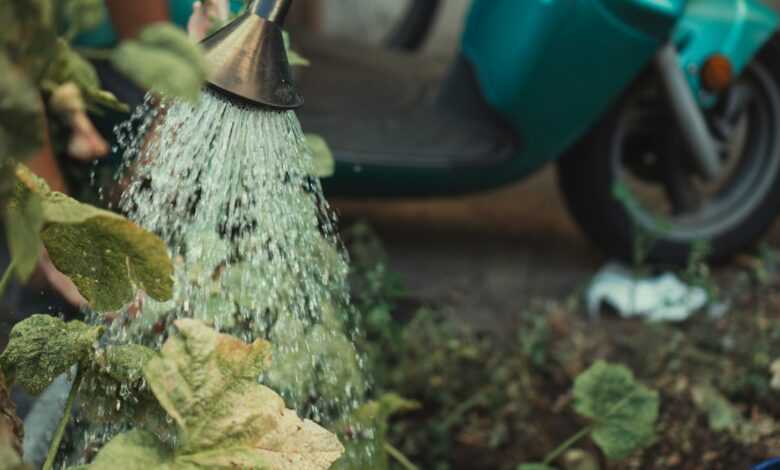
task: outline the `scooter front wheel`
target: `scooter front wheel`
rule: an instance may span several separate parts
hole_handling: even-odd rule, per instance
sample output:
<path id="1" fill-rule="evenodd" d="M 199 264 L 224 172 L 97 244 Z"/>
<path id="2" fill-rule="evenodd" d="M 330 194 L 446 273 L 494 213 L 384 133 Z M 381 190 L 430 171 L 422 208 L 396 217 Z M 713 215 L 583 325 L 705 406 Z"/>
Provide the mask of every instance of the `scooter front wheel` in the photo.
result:
<path id="1" fill-rule="evenodd" d="M 776 37 L 706 114 L 711 132 L 718 145 L 722 166 L 721 174 L 715 179 L 704 178 L 687 150 L 664 96 L 657 77 L 645 76 L 619 102 L 599 126 L 570 152 L 559 164 L 559 183 L 571 213 L 589 237 L 607 253 L 628 260 L 648 261 L 669 264 L 685 264 L 695 246 L 705 243 L 711 260 L 724 260 L 749 247 L 767 231 L 780 211 L 780 66 L 780 42 Z"/>

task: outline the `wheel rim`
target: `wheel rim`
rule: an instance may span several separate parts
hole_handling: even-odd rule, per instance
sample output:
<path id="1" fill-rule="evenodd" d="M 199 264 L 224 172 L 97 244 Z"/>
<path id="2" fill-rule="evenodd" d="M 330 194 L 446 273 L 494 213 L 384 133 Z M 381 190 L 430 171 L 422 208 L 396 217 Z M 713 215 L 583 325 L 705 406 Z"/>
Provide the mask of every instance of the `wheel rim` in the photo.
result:
<path id="1" fill-rule="evenodd" d="M 657 90 L 652 90 L 631 100 L 620 113 L 609 148 L 611 165 L 618 196 L 635 224 L 645 231 L 670 240 L 684 242 L 713 239 L 741 225 L 762 202 L 771 190 L 780 164 L 780 139 L 775 135 L 780 123 L 780 91 L 772 76 L 762 65 L 756 63 L 751 65 L 707 116 L 712 132 L 718 143 L 723 163 L 722 175 L 709 183 L 696 175 L 696 168 L 684 150 L 683 142 L 669 112 Z"/>

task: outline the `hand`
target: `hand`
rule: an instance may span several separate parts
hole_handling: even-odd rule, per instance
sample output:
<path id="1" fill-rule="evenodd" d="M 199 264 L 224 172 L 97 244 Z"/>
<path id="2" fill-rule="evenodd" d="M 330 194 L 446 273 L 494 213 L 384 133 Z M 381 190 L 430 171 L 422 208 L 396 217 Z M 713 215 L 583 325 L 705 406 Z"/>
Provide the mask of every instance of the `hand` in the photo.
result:
<path id="1" fill-rule="evenodd" d="M 66 276 L 56 269 L 48 255 L 45 248 L 39 261 L 39 269 L 53 289 L 60 293 L 67 302 L 76 307 L 81 308 L 88 306 L 87 300 L 82 296 L 73 282 Z"/>
<path id="2" fill-rule="evenodd" d="M 227 21 L 229 17 L 229 6 L 227 0 L 206 0 L 203 2 L 198 1 L 193 4 L 193 12 L 186 27 L 191 38 L 197 42 L 202 41 L 212 29 L 219 26 Z"/>
<path id="3" fill-rule="evenodd" d="M 109 151 L 108 145 L 96 129 L 88 117 L 85 110 L 86 107 L 80 90 L 73 82 L 67 82 L 54 90 L 50 99 L 51 108 L 62 117 L 71 129 L 71 136 L 68 145 L 67 154 L 72 158 L 83 161 L 89 161 L 106 156 Z"/>

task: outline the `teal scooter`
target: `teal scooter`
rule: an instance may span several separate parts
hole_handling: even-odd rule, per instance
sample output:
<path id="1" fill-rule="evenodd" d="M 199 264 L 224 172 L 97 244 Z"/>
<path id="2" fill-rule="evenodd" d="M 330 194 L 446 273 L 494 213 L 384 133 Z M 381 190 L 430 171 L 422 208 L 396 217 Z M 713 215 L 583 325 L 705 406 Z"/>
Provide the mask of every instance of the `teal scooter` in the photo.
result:
<path id="1" fill-rule="evenodd" d="M 296 47 L 312 62 L 310 67 L 297 70 L 295 79 L 307 103 L 297 112 L 306 131 L 323 135 L 334 152 L 337 165 L 334 177 L 324 181 L 328 195 L 360 198 L 448 196 L 485 190 L 521 180 L 552 162 L 557 162 L 560 186 L 571 212 L 587 235 L 608 254 L 629 258 L 638 232 L 655 240 L 649 258 L 656 262 L 683 263 L 695 241 L 709 241 L 712 259 L 726 258 L 754 243 L 769 228 L 780 208 L 780 44 L 777 13 L 755 0 L 473 0 L 459 54 L 446 69 L 422 56 L 395 48 L 366 46 L 318 35 L 295 35 Z M 418 45 L 438 2 L 418 1 L 398 47 Z"/>

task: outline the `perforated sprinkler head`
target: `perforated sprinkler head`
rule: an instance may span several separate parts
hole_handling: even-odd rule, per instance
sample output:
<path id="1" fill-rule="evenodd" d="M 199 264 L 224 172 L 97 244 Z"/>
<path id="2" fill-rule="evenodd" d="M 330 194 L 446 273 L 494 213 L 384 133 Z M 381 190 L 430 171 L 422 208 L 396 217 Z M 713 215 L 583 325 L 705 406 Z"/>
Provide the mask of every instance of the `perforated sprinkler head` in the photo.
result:
<path id="1" fill-rule="evenodd" d="M 231 97 L 236 97 L 257 105 L 278 109 L 294 109 L 302 106 L 304 101 L 294 84 L 285 46 L 282 27 L 293 0 L 250 0 L 244 13 L 228 24 L 203 40 L 202 44 L 206 52 L 206 60 L 210 70 L 209 87 Z"/>

